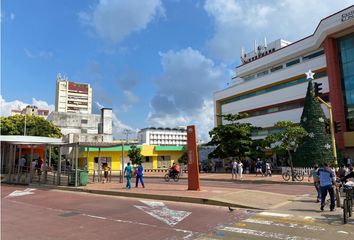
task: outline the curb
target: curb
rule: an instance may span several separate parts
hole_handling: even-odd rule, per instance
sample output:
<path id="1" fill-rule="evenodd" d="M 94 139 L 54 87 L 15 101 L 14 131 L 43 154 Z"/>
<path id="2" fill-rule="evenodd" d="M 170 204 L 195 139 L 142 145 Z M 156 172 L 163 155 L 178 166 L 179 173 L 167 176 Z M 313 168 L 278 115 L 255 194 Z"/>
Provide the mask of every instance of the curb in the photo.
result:
<path id="1" fill-rule="evenodd" d="M 53 189 L 65 191 L 78 192 L 103 195 L 112 196 L 128 197 L 135 198 L 141 198 L 158 200 L 167 201 L 179 202 L 199 204 L 219 206 L 239 208 L 243 208 L 255 210 L 264 210 L 266 209 L 252 207 L 250 206 L 239 204 L 230 203 L 221 201 L 204 198 L 184 197 L 180 196 L 162 195 L 155 194 L 137 193 L 122 192 L 102 190 L 92 189 L 87 189 L 71 187 L 62 186 L 40 185 L 31 184 L 30 186 L 32 187 L 49 189 Z"/>
<path id="2" fill-rule="evenodd" d="M 297 182 L 287 181 L 289 182 L 284 181 L 278 182 L 280 181 L 262 180 L 241 180 L 223 179 L 205 178 L 200 178 L 200 181 L 204 181 L 229 182 L 241 183 L 260 184 L 278 184 L 297 185 L 307 185 L 312 186 L 313 184 L 314 183 L 306 182 Z M 162 175 L 161 177 L 157 176 L 148 176 L 144 175 L 144 178 L 161 179 L 165 178 Z M 189 179 L 186 177 L 180 177 L 180 179 L 185 180 Z"/>

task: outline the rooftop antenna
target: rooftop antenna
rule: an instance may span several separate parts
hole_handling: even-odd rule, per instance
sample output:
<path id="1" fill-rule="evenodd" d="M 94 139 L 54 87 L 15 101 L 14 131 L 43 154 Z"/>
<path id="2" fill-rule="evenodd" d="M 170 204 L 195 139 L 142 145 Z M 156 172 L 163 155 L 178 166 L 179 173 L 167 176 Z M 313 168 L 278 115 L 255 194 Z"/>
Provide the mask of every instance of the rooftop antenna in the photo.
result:
<path id="1" fill-rule="evenodd" d="M 254 52 L 257 52 L 257 42 L 258 41 L 254 40 Z"/>

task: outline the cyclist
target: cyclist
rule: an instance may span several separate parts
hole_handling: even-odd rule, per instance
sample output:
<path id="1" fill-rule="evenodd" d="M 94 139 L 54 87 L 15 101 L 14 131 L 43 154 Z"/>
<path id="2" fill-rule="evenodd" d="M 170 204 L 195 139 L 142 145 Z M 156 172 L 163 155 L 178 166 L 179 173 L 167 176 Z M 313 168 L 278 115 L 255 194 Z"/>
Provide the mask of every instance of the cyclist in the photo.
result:
<path id="1" fill-rule="evenodd" d="M 180 166 L 178 164 L 174 163 L 173 163 L 172 167 L 170 169 L 170 176 L 172 177 L 174 175 L 178 175 L 180 171 Z"/>

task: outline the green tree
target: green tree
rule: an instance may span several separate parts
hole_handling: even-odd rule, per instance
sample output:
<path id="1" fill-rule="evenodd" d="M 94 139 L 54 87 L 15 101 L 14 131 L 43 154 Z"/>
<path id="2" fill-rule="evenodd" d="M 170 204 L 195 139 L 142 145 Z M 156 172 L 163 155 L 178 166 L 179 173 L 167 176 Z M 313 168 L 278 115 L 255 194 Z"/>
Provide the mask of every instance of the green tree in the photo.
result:
<path id="1" fill-rule="evenodd" d="M 306 130 L 301 126 L 295 124 L 291 121 L 280 121 L 273 125 L 277 128 L 281 129 L 279 132 L 268 135 L 265 140 L 276 153 L 283 153 L 285 150 L 289 155 L 288 162 L 290 166 L 292 175 L 292 179 L 294 182 L 294 167 L 293 163 L 292 158 L 293 157 L 292 152 L 297 150 L 298 145 L 302 142 L 303 138 L 308 135 L 307 134 Z"/>
<path id="2" fill-rule="evenodd" d="M 213 129 L 209 133 L 211 140 L 207 145 L 211 145 L 216 146 L 215 150 L 208 155 L 208 158 L 221 158 L 223 159 L 233 157 L 238 157 L 242 158 L 249 154 L 251 145 L 252 145 L 251 132 L 256 128 L 247 123 L 242 123 L 237 121 L 247 116 L 247 114 L 228 114 L 220 116 L 227 120 L 227 124 L 218 126 Z"/>
<path id="3" fill-rule="evenodd" d="M 178 158 L 178 162 L 181 164 L 185 164 L 184 165 L 188 164 L 188 158 L 187 147 L 185 146 L 183 146 L 182 151 L 182 155 Z"/>
<path id="4" fill-rule="evenodd" d="M 129 152 L 128 150 L 128 155 L 133 165 L 136 164 L 141 164 L 142 162 L 143 155 L 142 157 L 141 153 L 141 149 L 134 145 L 133 144 L 130 148 Z"/>
<path id="5" fill-rule="evenodd" d="M 308 132 L 308 134 L 300 145 L 294 156 L 294 163 L 298 166 L 304 167 L 308 167 L 312 166 L 316 163 L 320 165 L 324 163 L 324 162 L 333 163 L 334 158 L 333 157 L 330 135 L 326 133 L 326 122 L 327 120 L 320 103 L 316 98 L 314 93 L 314 89 L 312 81 L 309 81 L 303 110 L 300 123 L 303 128 Z"/>
<path id="6" fill-rule="evenodd" d="M 263 139 L 255 139 L 257 140 L 253 140 L 250 151 L 250 153 L 249 157 L 252 159 L 256 159 L 258 158 L 262 159 L 266 157 L 265 150 L 264 150 L 267 145 L 267 142 Z"/>
<path id="7" fill-rule="evenodd" d="M 24 135 L 25 123 L 26 121 L 26 135 L 31 136 L 38 136 L 58 138 L 62 137 L 62 134 L 59 128 L 52 123 L 41 117 L 34 116 L 14 115 L 15 116 L 3 117 L 0 118 L 0 129 L 2 135 Z"/>

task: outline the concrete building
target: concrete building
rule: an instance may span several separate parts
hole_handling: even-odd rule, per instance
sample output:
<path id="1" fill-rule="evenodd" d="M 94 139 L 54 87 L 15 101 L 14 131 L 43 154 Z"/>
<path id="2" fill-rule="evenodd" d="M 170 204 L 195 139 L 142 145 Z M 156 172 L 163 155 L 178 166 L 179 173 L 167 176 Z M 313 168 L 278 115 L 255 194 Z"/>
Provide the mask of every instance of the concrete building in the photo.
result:
<path id="1" fill-rule="evenodd" d="M 53 112 L 49 115 L 48 120 L 61 129 L 61 131 L 65 136 L 65 141 L 70 143 L 75 142 L 112 142 L 112 109 L 108 108 L 102 108 L 101 111 L 101 115 L 97 114 L 78 113 L 64 112 Z"/>
<path id="2" fill-rule="evenodd" d="M 60 74 L 58 74 L 57 78 L 56 87 L 55 110 L 57 112 L 80 113 L 86 113 L 91 114 L 92 110 L 92 89 L 89 84 L 85 83 L 77 83 L 69 81 L 65 77 Z"/>
<path id="3" fill-rule="evenodd" d="M 145 128 L 140 130 L 137 135 L 139 141 L 144 144 L 151 145 L 172 146 L 176 146 L 187 145 L 187 135 L 186 128 L 182 127 L 178 128 L 159 128 L 151 127 L 149 128 Z"/>
<path id="4" fill-rule="evenodd" d="M 308 82 L 305 73 L 311 70 L 315 73 L 314 77 L 316 82 L 322 83 L 322 96 L 325 100 L 330 102 L 333 108 L 334 120 L 340 122 L 342 131 L 336 134 L 336 140 L 340 149 L 347 149 L 354 146 L 354 5 L 351 6 L 321 20 L 313 34 L 307 37 L 292 43 L 280 39 L 268 44 L 255 45 L 254 50 L 248 53 L 241 49 L 241 65 L 236 68 L 236 75 L 233 79 L 233 84 L 227 88 L 214 93 L 215 105 L 215 126 L 224 123 L 218 116 L 222 114 L 247 112 L 250 116 L 242 121 L 264 128 L 256 133 L 256 137 L 263 137 L 272 132 L 278 130 L 273 128 L 275 122 L 282 120 L 289 120 L 299 123 L 302 112 Z M 328 114 L 327 108 L 323 110 Z"/>
<path id="5" fill-rule="evenodd" d="M 47 119 L 49 112 L 49 110 L 38 109 L 38 107 L 37 106 L 27 105 L 24 109 L 20 110 L 14 110 L 16 109 L 11 110 L 11 116 L 18 115 L 24 115 L 37 116 L 42 117 L 46 119 Z"/>

